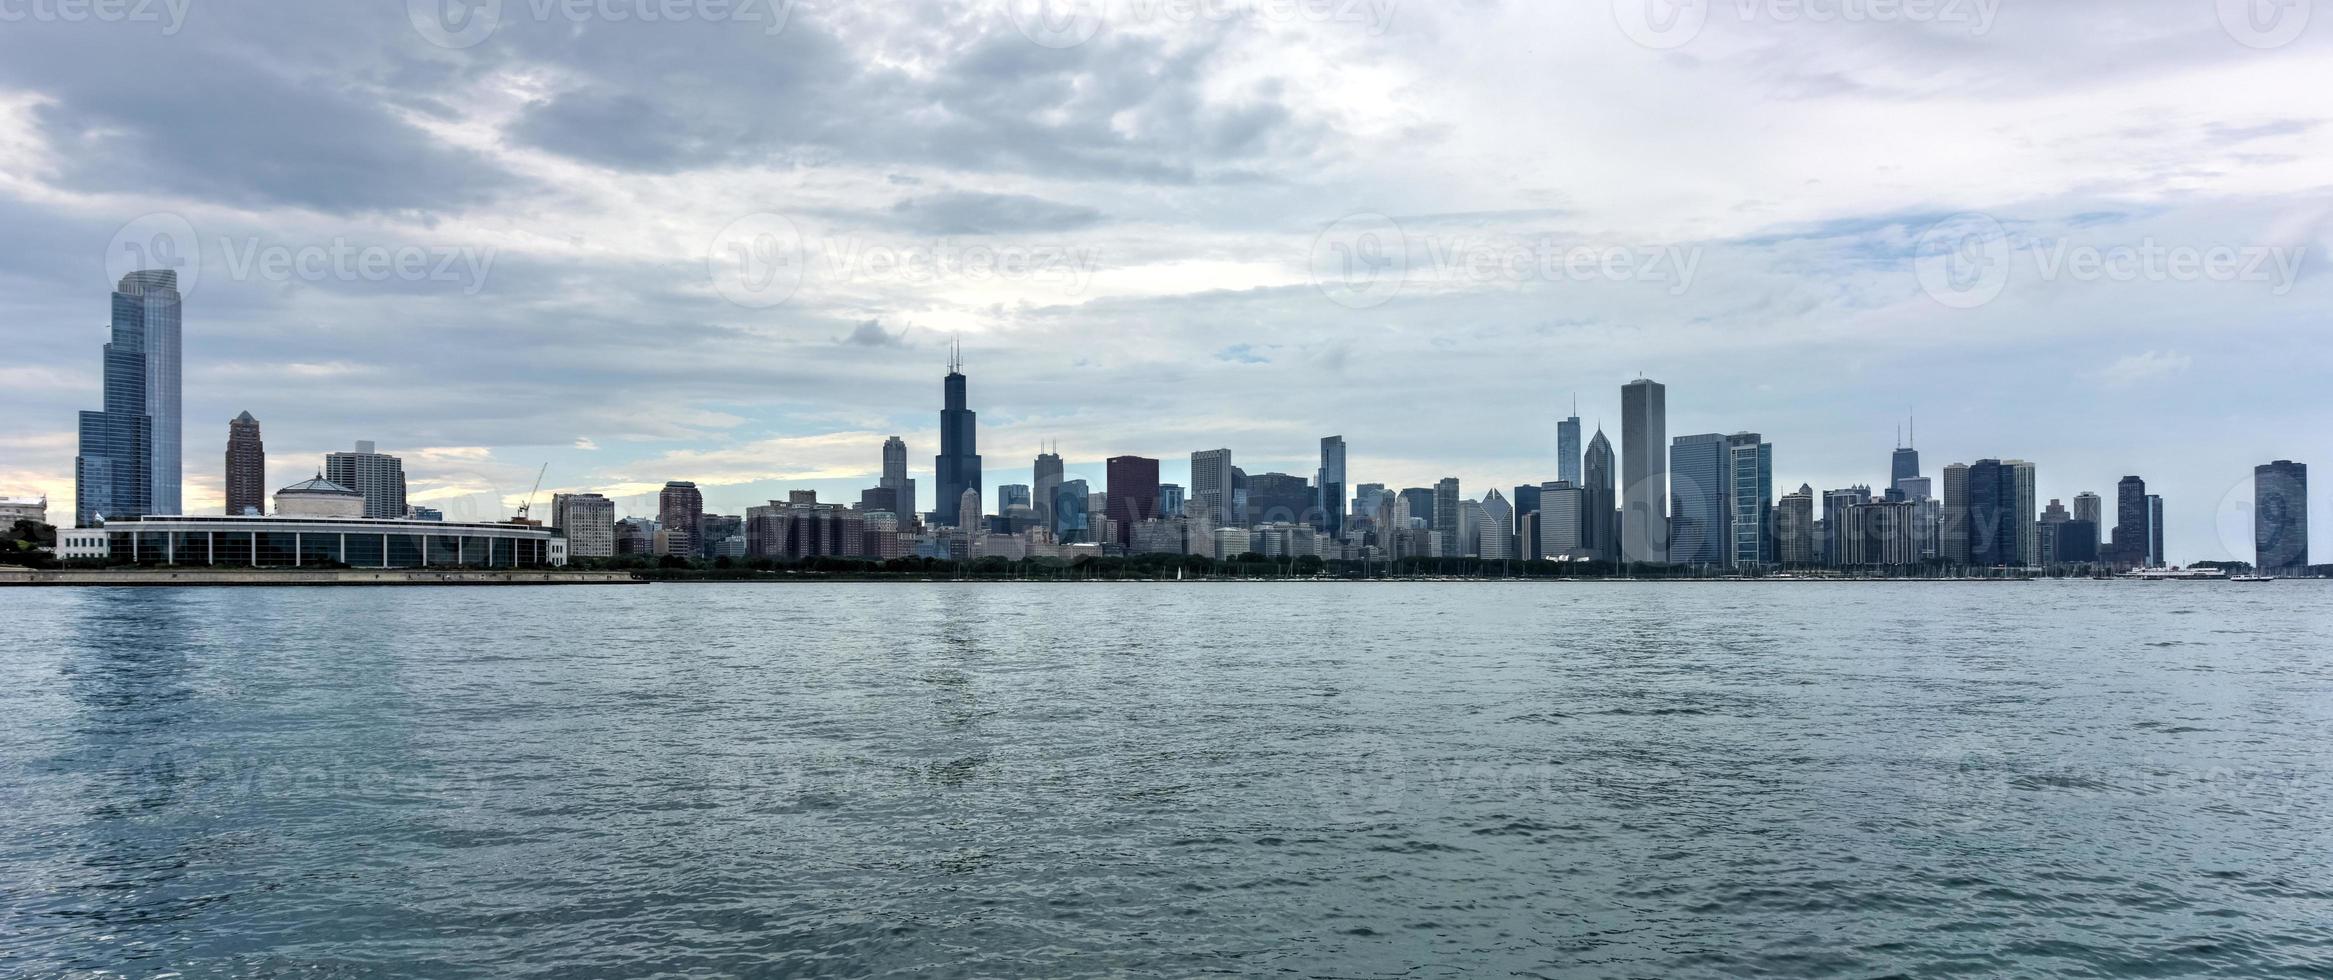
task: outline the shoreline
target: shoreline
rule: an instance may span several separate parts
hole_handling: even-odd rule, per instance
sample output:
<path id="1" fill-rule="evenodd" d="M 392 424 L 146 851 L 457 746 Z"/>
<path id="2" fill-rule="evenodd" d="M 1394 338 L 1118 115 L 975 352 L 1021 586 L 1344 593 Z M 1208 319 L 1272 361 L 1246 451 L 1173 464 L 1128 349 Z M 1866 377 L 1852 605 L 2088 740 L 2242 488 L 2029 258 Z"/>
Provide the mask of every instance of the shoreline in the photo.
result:
<path id="1" fill-rule="evenodd" d="M 82 569 L 36 570 L 0 569 L 0 587 L 128 587 L 195 586 L 209 587 L 276 586 L 342 587 L 385 586 L 632 585 L 648 583 L 628 571 L 536 569 L 509 570 L 337 569 L 231 569 L 188 568 L 182 569 Z"/>

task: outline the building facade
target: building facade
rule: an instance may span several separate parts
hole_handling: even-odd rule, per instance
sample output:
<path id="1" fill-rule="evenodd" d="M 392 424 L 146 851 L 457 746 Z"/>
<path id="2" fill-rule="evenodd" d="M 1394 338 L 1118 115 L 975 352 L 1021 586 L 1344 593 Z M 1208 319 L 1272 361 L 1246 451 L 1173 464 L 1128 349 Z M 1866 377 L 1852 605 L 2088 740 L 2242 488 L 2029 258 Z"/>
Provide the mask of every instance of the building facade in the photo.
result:
<path id="1" fill-rule="evenodd" d="M 1665 386 L 1642 377 L 1622 388 L 1623 431 L 1621 484 L 1622 510 L 1622 556 L 1629 562 L 1665 563 L 1669 560 L 1667 500 Z"/>
<path id="2" fill-rule="evenodd" d="M 1130 543 L 1132 526 L 1157 515 L 1151 511 L 1158 499 L 1159 489 L 1159 461 L 1153 457 L 1119 456 L 1106 459 L 1107 500 L 1105 517 L 1116 525 L 1114 540 L 1121 548 Z"/>
<path id="3" fill-rule="evenodd" d="M 968 406 L 967 379 L 961 372 L 960 353 L 952 353 L 948 373 L 943 380 L 944 398 L 940 421 L 940 448 L 935 460 L 936 493 L 934 519 L 941 526 L 968 527 L 978 522 L 979 514 L 960 515 L 960 502 L 966 490 L 979 491 L 982 486 L 982 461 L 977 449 L 977 416 Z"/>
<path id="4" fill-rule="evenodd" d="M 615 506 L 613 501 L 597 493 L 560 493 L 553 496 L 551 510 L 551 526 L 566 538 L 568 554 L 573 558 L 606 558 L 615 555 Z"/>
<path id="5" fill-rule="evenodd" d="M 110 519 L 180 512 L 181 473 L 180 462 L 181 303 L 174 270 L 145 270 L 124 275 L 112 296 L 110 337 L 103 349 L 103 409 L 79 413 L 75 516 L 76 524 L 86 528 Z"/>
<path id="6" fill-rule="evenodd" d="M 260 422 L 247 411 L 242 411 L 230 424 L 224 463 L 225 512 L 230 515 L 246 515 L 263 513 L 266 505 L 265 488 L 265 455 Z"/>
<path id="7" fill-rule="evenodd" d="M 399 519 L 407 515 L 407 486 L 400 457 L 378 453 L 373 441 L 358 441 L 353 452 L 337 452 L 326 454 L 324 476 L 332 482 L 355 489 L 364 496 L 364 517 L 380 519 Z"/>
<path id="8" fill-rule="evenodd" d="M 1320 445 L 1320 463 L 1316 473 L 1316 496 L 1313 504 L 1314 524 L 1332 540 L 1342 540 L 1344 534 L 1345 498 L 1348 488 L 1346 469 L 1346 447 L 1342 435 L 1322 438 Z"/>
<path id="9" fill-rule="evenodd" d="M 2253 519 L 2256 569 L 2272 574 L 2297 574 L 2310 565 L 2307 466 L 2287 460 L 2278 460 L 2255 468 Z"/>

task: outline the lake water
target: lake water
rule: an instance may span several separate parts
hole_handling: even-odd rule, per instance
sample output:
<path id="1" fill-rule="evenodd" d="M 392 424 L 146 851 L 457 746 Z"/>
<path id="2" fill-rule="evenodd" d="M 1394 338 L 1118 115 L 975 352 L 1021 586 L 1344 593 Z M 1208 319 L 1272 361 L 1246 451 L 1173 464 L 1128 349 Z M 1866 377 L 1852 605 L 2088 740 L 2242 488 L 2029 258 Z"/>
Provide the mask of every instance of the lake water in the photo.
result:
<path id="1" fill-rule="evenodd" d="M 2315 582 L 2006 584 L 673 585 L 621 588 L 75 589 L 0 591 L 0 975 L 532 977 L 690 975 L 993 977 L 1177 976 L 2326 976 L 2333 960 L 2333 591 Z"/>

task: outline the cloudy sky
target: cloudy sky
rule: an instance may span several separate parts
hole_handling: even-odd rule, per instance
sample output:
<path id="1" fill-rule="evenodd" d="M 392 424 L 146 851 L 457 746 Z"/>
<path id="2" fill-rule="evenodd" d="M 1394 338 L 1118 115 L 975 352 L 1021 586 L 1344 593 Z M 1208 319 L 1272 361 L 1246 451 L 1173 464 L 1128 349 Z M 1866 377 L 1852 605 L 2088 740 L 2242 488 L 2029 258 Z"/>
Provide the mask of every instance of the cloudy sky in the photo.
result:
<path id="1" fill-rule="evenodd" d="M 1107 455 L 1157 455 L 1177 481 L 1192 450 L 1228 445 L 1247 470 L 1310 473 L 1320 435 L 1348 438 L 1353 481 L 1415 486 L 1456 474 L 1469 492 L 1554 478 L 1554 421 L 1571 406 L 1618 437 L 1618 387 L 1641 372 L 1669 385 L 1670 434 L 1754 429 L 1772 439 L 1783 486 L 1882 483 L 1901 420 L 1915 411 L 1927 469 L 1987 456 L 2035 460 L 2046 501 L 2142 474 L 2166 497 L 2173 560 L 2249 556 L 2249 470 L 2280 456 L 2331 467 L 2333 92 L 2333 12 L 2307 0 L 1716 0 L 1305 0 L 1145 0 L 850 4 L 777 0 L 416 0 L 412 3 L 0 0 L 0 494 L 45 493 L 69 516 L 75 410 L 97 407 L 109 282 L 141 254 L 176 265 L 184 278 L 187 507 L 218 507 L 227 419 L 247 409 L 263 420 L 273 483 L 290 482 L 359 438 L 405 456 L 414 498 L 460 517 L 504 516 L 548 462 L 545 490 L 601 490 L 641 513 L 665 479 L 694 479 L 723 513 L 804 487 L 850 499 L 874 478 L 884 435 L 906 437 L 927 499 L 946 346 L 961 338 L 991 483 L 1027 482 L 1031 455 L 1051 440 L 1098 489 Z"/>

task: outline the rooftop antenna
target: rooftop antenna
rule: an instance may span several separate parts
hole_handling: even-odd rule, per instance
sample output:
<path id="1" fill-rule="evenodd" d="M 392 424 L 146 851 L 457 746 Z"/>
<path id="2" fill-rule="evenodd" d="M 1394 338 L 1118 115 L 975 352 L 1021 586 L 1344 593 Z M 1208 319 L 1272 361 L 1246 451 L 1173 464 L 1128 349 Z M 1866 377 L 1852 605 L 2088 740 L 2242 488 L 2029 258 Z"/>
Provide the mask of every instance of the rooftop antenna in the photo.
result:
<path id="1" fill-rule="evenodd" d="M 952 343 L 949 365 L 950 374 L 960 373 L 961 359 L 960 338 L 955 338 Z"/>

